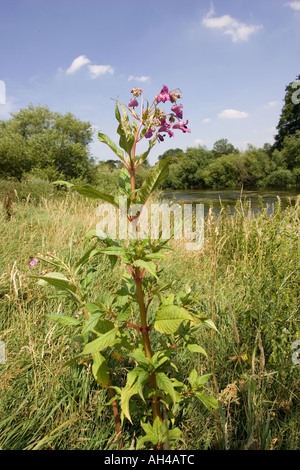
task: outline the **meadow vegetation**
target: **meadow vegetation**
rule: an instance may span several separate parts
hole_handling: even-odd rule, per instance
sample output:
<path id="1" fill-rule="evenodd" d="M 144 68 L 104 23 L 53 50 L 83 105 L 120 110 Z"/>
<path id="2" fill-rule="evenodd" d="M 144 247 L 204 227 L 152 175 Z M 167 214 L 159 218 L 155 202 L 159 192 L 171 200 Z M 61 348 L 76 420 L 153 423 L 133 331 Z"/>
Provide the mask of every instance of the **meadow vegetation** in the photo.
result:
<path id="1" fill-rule="evenodd" d="M 219 331 L 202 329 L 198 331 L 199 344 L 207 351 L 208 355 L 192 355 L 188 350 L 178 349 L 176 363 L 185 374 L 195 368 L 201 374 L 213 372 L 212 380 L 208 381 L 207 392 L 218 398 L 219 408 L 210 412 L 197 400 L 192 399 L 189 405 L 178 410 L 177 426 L 182 430 L 184 442 L 178 444 L 178 449 L 293 450 L 300 448 L 300 432 L 299 428 L 300 398 L 299 366 L 292 361 L 292 345 L 299 337 L 299 228 L 300 198 L 283 211 L 279 200 L 271 217 L 264 208 L 254 216 L 245 203 L 239 201 L 232 216 L 224 206 L 217 216 L 211 209 L 205 219 L 205 244 L 200 252 L 187 252 L 181 239 L 170 243 L 177 249 L 159 262 L 161 282 L 171 282 L 174 294 L 189 288 L 198 296 L 203 314 L 212 319 Z M 72 316 L 72 302 L 57 298 L 37 282 L 35 278 L 49 270 L 49 265 L 41 262 L 31 269 L 28 261 L 39 253 L 46 256 L 49 251 L 65 259 L 79 259 L 86 249 L 85 236 L 97 223 L 96 208 L 98 203 L 69 192 L 59 191 L 43 181 L 35 179 L 29 184 L 9 187 L 13 198 L 10 204 L 2 202 L 0 232 L 0 340 L 6 344 L 6 364 L 0 364 L 0 449 L 111 449 L 117 449 L 111 408 L 107 406 L 108 392 L 100 388 L 93 376 L 90 363 L 65 365 L 75 355 L 79 347 L 60 324 L 51 322 L 46 315 L 55 312 Z M 94 264 L 93 291 L 101 295 L 109 295 L 114 284 L 119 284 L 125 267 L 117 263 L 112 271 L 108 259 L 100 256 Z M 131 364 L 111 349 L 109 364 L 118 383 L 124 382 L 123 370 Z M 124 449 L 134 449 L 141 429 L 124 422 Z M 139 403 L 137 399 L 132 405 L 132 416 L 138 415 Z M 151 330 L 152 341 L 157 333 Z"/>

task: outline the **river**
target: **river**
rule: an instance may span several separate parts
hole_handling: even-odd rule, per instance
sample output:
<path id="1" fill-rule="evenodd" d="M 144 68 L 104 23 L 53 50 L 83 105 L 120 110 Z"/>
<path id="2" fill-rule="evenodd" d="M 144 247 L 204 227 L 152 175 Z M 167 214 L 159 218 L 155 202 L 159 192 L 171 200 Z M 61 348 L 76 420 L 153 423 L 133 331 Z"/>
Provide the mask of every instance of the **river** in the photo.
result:
<path id="1" fill-rule="evenodd" d="M 275 203 L 279 200 L 277 199 L 280 198 L 282 209 L 285 209 L 289 204 L 294 204 L 300 191 L 294 190 L 278 191 L 274 190 L 252 191 L 246 190 L 242 191 L 236 190 L 178 190 L 174 191 L 165 191 L 161 194 L 160 201 L 170 201 L 184 203 L 200 203 L 204 204 L 204 213 L 207 214 L 211 205 L 213 208 L 213 212 L 218 213 L 222 205 L 225 208 L 229 208 L 231 213 L 234 213 L 236 203 L 240 199 L 249 202 L 252 212 L 257 214 L 261 209 L 261 204 L 265 208 L 270 215 L 273 212 Z"/>

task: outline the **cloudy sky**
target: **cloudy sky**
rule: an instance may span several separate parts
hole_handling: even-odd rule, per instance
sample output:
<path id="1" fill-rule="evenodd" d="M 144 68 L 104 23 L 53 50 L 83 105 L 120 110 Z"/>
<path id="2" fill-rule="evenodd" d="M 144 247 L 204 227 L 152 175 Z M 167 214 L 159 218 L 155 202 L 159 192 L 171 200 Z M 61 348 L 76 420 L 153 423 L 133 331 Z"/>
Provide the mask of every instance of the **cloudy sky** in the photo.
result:
<path id="1" fill-rule="evenodd" d="M 211 149 L 216 140 L 225 138 L 242 150 L 250 143 L 258 147 L 267 142 L 272 143 L 283 102 L 286 85 L 295 79 L 300 72 L 300 1 L 269 0 L 170 0 L 145 2 L 132 0 L 0 0 L 0 119 L 8 119 L 11 113 L 30 105 L 48 105 L 51 110 L 63 113 L 70 111 L 78 118 L 90 121 L 95 129 L 95 138 L 90 150 L 97 159 L 115 158 L 114 154 L 96 139 L 96 129 L 108 134 L 113 140 L 117 140 L 113 98 L 128 103 L 131 97 L 130 90 L 134 87 L 141 87 L 150 102 L 165 84 L 172 89 L 182 89 L 183 119 L 189 121 L 190 134 L 183 134 L 179 129 L 173 138 L 166 137 L 165 141 L 155 146 L 149 160 L 153 164 L 159 155 L 170 148 L 204 145 Z M 7 94 L 4 105 L 4 86 Z"/>

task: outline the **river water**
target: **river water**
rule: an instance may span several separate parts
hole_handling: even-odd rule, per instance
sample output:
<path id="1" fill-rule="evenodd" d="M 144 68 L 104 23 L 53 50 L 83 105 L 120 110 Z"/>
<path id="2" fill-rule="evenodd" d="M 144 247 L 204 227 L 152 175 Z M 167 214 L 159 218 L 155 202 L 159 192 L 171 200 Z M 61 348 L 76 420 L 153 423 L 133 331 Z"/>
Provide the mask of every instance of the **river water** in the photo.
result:
<path id="1" fill-rule="evenodd" d="M 161 194 L 160 201 L 170 201 L 184 203 L 200 203 L 204 204 L 204 213 L 207 214 L 211 205 L 215 213 L 219 212 L 222 206 L 234 213 L 235 207 L 238 200 L 247 201 L 249 204 L 253 213 L 261 211 L 262 205 L 270 215 L 273 211 L 276 203 L 280 198 L 282 210 L 291 204 L 295 204 L 299 191 L 278 191 L 274 190 L 266 191 L 257 191 L 219 190 L 178 190 L 176 191 L 165 191 Z"/>

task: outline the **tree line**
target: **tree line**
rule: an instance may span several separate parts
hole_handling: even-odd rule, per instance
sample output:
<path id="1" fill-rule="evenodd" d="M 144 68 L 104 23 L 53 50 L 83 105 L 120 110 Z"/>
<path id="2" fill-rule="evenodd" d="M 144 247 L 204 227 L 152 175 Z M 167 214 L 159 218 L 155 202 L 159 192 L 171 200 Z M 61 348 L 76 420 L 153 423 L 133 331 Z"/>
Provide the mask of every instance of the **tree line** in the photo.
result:
<path id="1" fill-rule="evenodd" d="M 238 150 L 225 138 L 216 141 L 211 151 L 204 146 L 191 147 L 184 150 L 177 148 L 168 150 L 159 156 L 159 161 L 170 156 L 169 177 L 162 185 L 161 189 L 237 189 L 242 188 L 260 189 L 265 188 L 288 189 L 298 189 L 300 185 L 300 101 L 298 97 L 297 84 L 300 90 L 300 74 L 298 78 L 286 86 L 284 102 L 277 128 L 274 145 L 266 144 L 260 149 L 249 144 L 245 151 Z M 47 107 L 29 105 L 27 109 L 22 109 L 8 120 L 0 122 L 0 178 L 12 178 L 20 181 L 34 175 L 49 181 L 60 179 L 84 181 L 113 191 L 118 182 L 119 164 L 114 160 L 96 162 L 90 152 L 89 146 L 93 137 L 91 122 L 78 120 L 70 111 L 64 115 L 52 111 Z M 141 184 L 151 166 L 146 160 L 137 173 L 137 187 Z"/>

